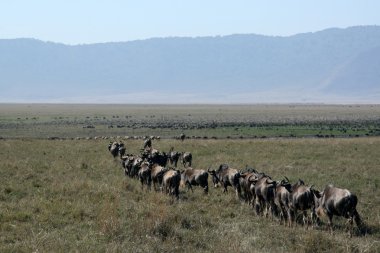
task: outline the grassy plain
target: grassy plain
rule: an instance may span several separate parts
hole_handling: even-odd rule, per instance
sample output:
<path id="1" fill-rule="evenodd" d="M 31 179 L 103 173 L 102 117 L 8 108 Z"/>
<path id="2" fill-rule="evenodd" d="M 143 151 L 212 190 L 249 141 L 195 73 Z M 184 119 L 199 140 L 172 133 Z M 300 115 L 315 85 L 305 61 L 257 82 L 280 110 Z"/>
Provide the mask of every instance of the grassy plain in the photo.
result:
<path id="1" fill-rule="evenodd" d="M 336 228 L 332 236 L 324 226 L 310 231 L 300 227 L 288 228 L 262 217 L 257 217 L 249 206 L 236 200 L 232 190 L 224 195 L 220 188 L 211 188 L 208 196 L 202 194 L 202 189 L 196 189 L 194 193 L 181 190 L 179 202 L 161 193 L 142 191 L 138 182 L 125 177 L 118 159 L 113 159 L 107 149 L 108 140 L 56 140 L 34 139 L 5 139 L 0 141 L 0 252 L 201 252 L 380 252 L 380 137 L 342 139 L 265 139 L 235 140 L 187 140 L 183 142 L 167 139 L 153 142 L 154 147 L 167 152 L 171 146 L 180 151 L 189 151 L 193 153 L 194 167 L 201 168 L 215 167 L 222 163 L 227 163 L 236 168 L 244 168 L 247 164 L 272 175 L 274 179 L 282 179 L 285 174 L 292 182 L 301 177 L 307 184 L 314 184 L 319 190 L 329 183 L 352 190 L 359 198 L 358 210 L 368 227 L 367 235 L 356 234 L 350 239 L 344 228 L 345 220 L 335 217 Z M 142 140 L 124 140 L 128 152 L 137 153 L 142 145 Z"/>
<path id="2" fill-rule="evenodd" d="M 0 252 L 66 252 L 70 251 L 89 252 L 232 252 L 380 252 L 380 155 L 380 112 L 380 105 L 178 105 L 174 106 L 158 105 L 88 105 L 0 104 L 0 242 Z M 70 140 L 76 137 L 85 138 L 103 136 L 116 140 L 116 136 L 133 136 L 158 135 L 164 138 L 153 143 L 159 150 L 168 151 L 171 146 L 180 151 L 189 151 L 193 153 L 194 167 L 207 169 L 225 163 L 240 169 L 248 165 L 272 175 L 274 179 L 281 179 L 286 175 L 292 182 L 300 178 L 320 189 L 329 183 L 349 189 L 359 196 L 358 210 L 368 227 L 368 233 L 349 239 L 344 229 L 344 220 L 336 218 L 336 230 L 331 236 L 324 227 L 307 231 L 301 227 L 287 228 L 265 218 L 257 217 L 249 206 L 235 199 L 233 192 L 222 194 L 221 189 L 210 189 L 210 194 L 206 197 L 199 188 L 193 194 L 182 189 L 179 202 L 159 193 L 142 191 L 138 182 L 124 177 L 120 162 L 112 158 L 107 149 L 108 140 Z M 128 152 L 137 154 L 142 145 L 142 140 L 124 140 Z M 365 138 L 270 138 L 279 136 L 286 137 L 333 137 L 362 136 Z M 171 139 L 182 132 L 193 139 L 182 142 Z M 48 137 L 59 137 L 61 140 L 47 140 Z M 95 128 L 82 128 L 91 125 Z"/>
<path id="3" fill-rule="evenodd" d="M 301 104 L 287 105 L 133 105 L 75 105 L 43 104 L 0 104 L 0 137 L 7 138 L 43 138 L 52 137 L 67 138 L 105 136 L 133 136 L 158 135 L 164 138 L 172 138 L 183 132 L 189 137 L 198 138 L 252 138 L 275 137 L 329 137 L 380 136 L 380 105 L 305 105 Z"/>

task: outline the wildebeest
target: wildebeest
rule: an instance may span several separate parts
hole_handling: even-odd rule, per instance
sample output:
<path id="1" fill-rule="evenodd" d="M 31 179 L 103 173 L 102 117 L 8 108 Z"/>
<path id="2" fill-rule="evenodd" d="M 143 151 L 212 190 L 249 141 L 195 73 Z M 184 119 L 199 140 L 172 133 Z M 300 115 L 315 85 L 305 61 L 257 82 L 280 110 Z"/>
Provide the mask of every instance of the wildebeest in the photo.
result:
<path id="1" fill-rule="evenodd" d="M 124 143 L 120 142 L 119 144 L 118 151 L 120 158 L 124 156 L 126 151 L 126 149 Z"/>
<path id="2" fill-rule="evenodd" d="M 192 185 L 197 186 L 201 186 L 204 190 L 205 193 L 208 193 L 208 173 L 204 170 L 200 169 L 186 168 L 185 170 L 181 172 L 181 180 L 183 184 L 188 186 L 188 189 L 191 189 L 193 193 Z"/>
<path id="3" fill-rule="evenodd" d="M 254 204 L 255 196 L 254 185 L 256 182 L 258 177 L 258 173 L 255 169 L 251 168 L 250 169 L 246 168 L 247 172 L 240 172 L 240 177 L 239 181 L 242 191 L 242 196 L 247 203 L 251 205 L 252 204 L 253 205 Z"/>
<path id="4" fill-rule="evenodd" d="M 240 178 L 240 174 L 237 169 L 229 168 L 229 166 L 225 164 L 221 164 L 217 170 L 211 170 L 209 169 L 208 171 L 212 177 L 213 182 L 215 188 L 219 182 L 223 187 L 223 192 L 227 192 L 227 187 L 231 185 L 234 189 L 238 198 L 240 198 L 241 190 L 239 179 Z"/>
<path id="5" fill-rule="evenodd" d="M 162 190 L 165 191 L 166 194 L 174 195 L 178 200 L 179 196 L 179 188 L 181 177 L 180 173 L 178 170 L 170 169 L 165 172 L 164 173 L 162 181 Z"/>
<path id="6" fill-rule="evenodd" d="M 158 164 L 165 167 L 167 164 L 168 159 L 168 155 L 164 152 L 154 152 L 156 153 L 149 154 L 147 160 L 152 164 Z"/>
<path id="7" fill-rule="evenodd" d="M 257 214 L 264 213 L 264 209 L 265 210 L 265 214 L 267 217 L 270 210 L 271 212 L 271 216 L 272 220 L 277 211 L 276 206 L 274 202 L 275 198 L 275 194 L 276 186 L 277 182 L 273 180 L 268 176 L 264 174 L 262 174 L 256 179 L 255 188 L 256 201 L 255 206 L 256 212 Z"/>
<path id="8" fill-rule="evenodd" d="M 140 167 L 139 171 L 138 172 L 138 176 L 141 183 L 141 187 L 143 190 L 143 185 L 146 184 L 148 188 L 149 191 L 151 187 L 152 178 L 151 180 L 151 169 L 148 162 L 143 162 Z"/>
<path id="9" fill-rule="evenodd" d="M 118 155 L 119 151 L 119 143 L 117 142 L 110 142 L 108 146 L 108 149 L 114 158 Z"/>
<path id="10" fill-rule="evenodd" d="M 135 157 L 135 158 L 132 164 L 130 172 L 130 177 L 137 177 L 138 175 L 138 171 L 140 170 L 142 162 L 145 161 L 140 157 Z"/>
<path id="11" fill-rule="evenodd" d="M 183 152 L 181 155 L 182 162 L 184 167 L 186 168 L 187 166 L 191 167 L 192 165 L 192 154 L 189 152 Z"/>
<path id="12" fill-rule="evenodd" d="M 349 219 L 350 229 L 350 236 L 352 236 L 353 222 L 354 220 L 360 230 L 362 226 L 362 222 L 360 217 L 356 209 L 358 201 L 357 196 L 353 194 L 348 190 L 335 187 L 332 185 L 327 185 L 319 199 L 317 201 L 317 208 L 316 212 L 319 217 L 327 216 L 329 220 L 328 225 L 332 233 L 333 228 L 332 225 L 332 221 L 333 215 L 339 216 L 343 216 L 344 218 Z"/>
<path id="13" fill-rule="evenodd" d="M 143 148 L 145 149 L 148 148 L 152 148 L 152 140 L 149 136 L 144 142 Z"/>
<path id="14" fill-rule="evenodd" d="M 286 226 L 286 221 L 291 217 L 288 217 L 289 204 L 289 200 L 291 189 L 291 185 L 288 179 L 285 176 L 285 180 L 281 180 L 279 184 L 277 184 L 275 198 L 275 203 L 280 211 L 280 224 L 282 220 L 283 221 Z"/>
<path id="15" fill-rule="evenodd" d="M 135 158 L 133 154 L 128 154 L 121 157 L 122 162 L 121 162 L 122 164 L 123 169 L 124 167 L 124 171 L 126 176 L 129 175 L 133 162 Z"/>
<path id="16" fill-rule="evenodd" d="M 151 178 L 153 183 L 153 187 L 157 192 L 157 184 L 158 184 L 160 188 L 162 185 L 162 181 L 163 175 L 166 170 L 164 167 L 157 164 L 153 164 L 151 167 Z"/>
<path id="17" fill-rule="evenodd" d="M 302 211 L 303 217 L 303 224 L 308 227 L 309 223 L 313 223 L 313 219 L 315 216 L 315 191 L 312 187 L 306 186 L 302 180 L 298 180 L 298 182 L 291 186 L 291 191 L 289 197 L 289 207 L 288 212 L 289 222 L 289 226 L 292 226 L 293 221 L 297 218 L 297 212 L 298 210 Z M 311 208 L 311 221 L 310 221 L 306 212 Z"/>
<path id="18" fill-rule="evenodd" d="M 176 151 L 174 151 L 174 147 L 171 147 L 171 148 L 168 154 L 168 158 L 170 162 L 170 164 L 175 166 L 176 168 L 177 166 L 177 164 L 179 159 L 181 155 L 181 153 Z"/>

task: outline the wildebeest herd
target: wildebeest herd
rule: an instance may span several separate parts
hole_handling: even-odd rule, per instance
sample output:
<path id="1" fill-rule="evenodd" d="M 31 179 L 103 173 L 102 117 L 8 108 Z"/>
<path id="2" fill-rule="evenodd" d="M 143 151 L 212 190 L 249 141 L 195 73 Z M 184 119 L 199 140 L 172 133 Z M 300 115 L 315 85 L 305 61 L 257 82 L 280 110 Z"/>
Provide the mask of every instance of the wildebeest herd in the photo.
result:
<path id="1" fill-rule="evenodd" d="M 332 231 L 332 216 L 341 216 L 348 219 L 350 236 L 352 236 L 354 220 L 360 232 L 364 231 L 364 225 L 356 209 L 358 201 L 357 196 L 346 189 L 338 188 L 328 184 L 323 191 L 319 191 L 312 186 L 307 185 L 301 178 L 292 185 L 287 177 L 279 181 L 274 180 L 264 172 L 259 172 L 255 169 L 247 167 L 241 170 L 234 169 L 227 164 L 222 164 L 216 169 L 209 168 L 208 170 L 192 168 L 192 154 L 188 152 L 178 152 L 172 147 L 168 153 L 152 148 L 152 138 L 147 138 L 139 155 L 127 154 L 125 144 L 121 142 L 109 142 L 108 149 L 114 158 L 119 157 L 126 176 L 140 180 L 142 190 L 144 186 L 150 191 L 152 183 L 155 191 L 160 191 L 179 199 L 179 185 L 187 186 L 188 190 L 194 191 L 192 186 L 201 186 L 205 194 L 209 193 L 208 180 L 210 175 L 214 187 L 223 186 L 223 192 L 227 192 L 228 185 L 234 189 L 238 199 L 244 201 L 254 208 L 257 215 L 269 217 L 273 220 L 276 216 L 280 222 L 291 227 L 295 224 L 300 223 L 307 228 L 321 225 L 320 218 L 327 216 L 328 220 L 328 228 Z M 183 169 L 177 168 L 178 160 L 183 164 Z M 303 216 L 298 216 L 299 211 Z"/>

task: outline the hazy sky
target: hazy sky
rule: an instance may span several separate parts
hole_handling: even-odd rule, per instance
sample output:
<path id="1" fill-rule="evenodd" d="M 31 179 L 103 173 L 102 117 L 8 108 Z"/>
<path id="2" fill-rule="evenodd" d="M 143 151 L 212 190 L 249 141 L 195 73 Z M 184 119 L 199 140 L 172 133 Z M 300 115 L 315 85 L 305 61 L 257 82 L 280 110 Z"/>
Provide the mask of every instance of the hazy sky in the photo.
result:
<path id="1" fill-rule="evenodd" d="M 181 36 L 206 36 L 225 35 L 239 33 L 252 33 L 268 35 L 290 35 L 303 32 L 317 31 L 332 27 L 345 27 L 359 25 L 380 25 L 380 0 L 263 0 L 259 1 L 251 0 L 190 0 L 186 1 L 174 0 L 137 0 L 133 1 L 123 0 L 0 0 L 0 39 L 25 37 L 71 44 L 89 43 L 113 41 L 126 41 L 156 37 Z"/>

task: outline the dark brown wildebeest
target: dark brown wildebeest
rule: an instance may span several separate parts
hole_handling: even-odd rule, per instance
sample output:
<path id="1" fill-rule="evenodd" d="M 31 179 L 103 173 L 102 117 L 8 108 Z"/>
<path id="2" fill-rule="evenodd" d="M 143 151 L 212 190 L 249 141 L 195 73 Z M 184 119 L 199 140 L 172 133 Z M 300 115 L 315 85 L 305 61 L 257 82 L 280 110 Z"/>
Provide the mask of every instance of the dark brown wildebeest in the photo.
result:
<path id="1" fill-rule="evenodd" d="M 157 164 L 153 164 L 151 167 L 151 178 L 153 183 L 153 187 L 156 192 L 157 190 L 157 183 L 161 189 L 162 183 L 163 175 L 166 170 L 165 168 Z"/>
<path id="2" fill-rule="evenodd" d="M 149 154 L 147 158 L 148 161 L 152 164 L 157 164 L 164 167 L 167 165 L 168 157 L 168 155 L 164 152 L 154 152 L 156 153 Z"/>
<path id="3" fill-rule="evenodd" d="M 242 191 L 242 196 L 246 202 L 250 205 L 253 205 L 255 200 L 255 195 L 254 186 L 258 178 L 259 173 L 254 169 L 253 168 L 249 169 L 246 168 L 247 172 L 240 172 L 240 183 L 239 181 Z"/>
<path id="4" fill-rule="evenodd" d="M 186 168 L 185 170 L 181 172 L 181 182 L 185 185 L 187 185 L 189 190 L 190 188 L 193 193 L 193 190 L 192 185 L 197 186 L 201 186 L 204 190 L 205 193 L 208 193 L 208 173 L 204 170 L 200 169 Z"/>
<path id="5" fill-rule="evenodd" d="M 291 217 L 288 217 L 289 204 L 289 200 L 291 189 L 291 185 L 288 180 L 285 176 L 285 180 L 281 180 L 281 181 L 278 185 L 277 183 L 275 198 L 275 203 L 280 211 L 280 225 L 282 221 L 284 221 L 284 225 L 286 225 L 286 221 Z"/>
<path id="6" fill-rule="evenodd" d="M 181 133 L 179 137 L 180 140 L 183 141 L 185 140 L 186 136 L 184 133 Z"/>
<path id="7" fill-rule="evenodd" d="M 150 137 L 146 137 L 148 138 L 144 141 L 143 149 L 150 148 L 151 150 L 152 146 L 152 139 Z"/>
<path id="8" fill-rule="evenodd" d="M 134 157 L 134 159 L 131 165 L 130 164 L 129 175 L 131 177 L 138 177 L 138 172 L 141 167 L 141 165 L 143 161 L 143 159 L 142 158 L 137 156 L 138 157 Z"/>
<path id="9" fill-rule="evenodd" d="M 126 150 L 124 143 L 120 142 L 118 149 L 118 152 L 121 159 L 125 154 Z"/>
<path id="10" fill-rule="evenodd" d="M 181 152 L 181 157 L 183 165 L 186 169 L 187 166 L 191 167 L 192 165 L 192 154 L 189 152 L 183 152 L 182 154 Z"/>
<path id="11" fill-rule="evenodd" d="M 148 162 L 143 162 L 140 167 L 140 168 L 138 172 L 138 176 L 141 183 L 141 187 L 143 190 L 143 185 L 146 184 L 149 191 L 151 188 L 151 181 L 152 183 L 151 174 L 151 169 Z"/>
<path id="12" fill-rule="evenodd" d="M 119 151 L 119 143 L 117 142 L 111 142 L 108 146 L 108 148 L 110 152 L 114 158 L 118 155 Z"/>
<path id="13" fill-rule="evenodd" d="M 313 224 L 313 220 L 315 217 L 315 205 L 316 207 L 315 198 L 315 191 L 312 187 L 306 186 L 302 180 L 300 180 L 292 186 L 289 197 L 289 207 L 288 212 L 289 222 L 289 226 L 292 226 L 293 221 L 297 219 L 297 212 L 298 210 L 302 211 L 303 217 L 303 225 L 306 224 L 306 228 L 308 228 L 309 224 Z M 311 219 L 310 221 L 306 212 L 311 208 Z"/>
<path id="14" fill-rule="evenodd" d="M 211 170 L 209 169 L 208 171 L 212 177 L 212 180 L 214 184 L 214 188 L 215 186 L 216 188 L 219 182 L 223 187 L 223 192 L 227 192 L 227 187 L 231 185 L 234 189 L 238 198 L 240 198 L 241 193 L 241 189 L 239 180 L 240 178 L 240 174 L 238 170 L 231 168 L 229 168 L 229 166 L 225 164 L 221 164 L 217 170 Z"/>
<path id="15" fill-rule="evenodd" d="M 275 199 L 275 194 L 276 186 L 277 182 L 273 180 L 268 176 L 264 174 L 262 174 L 258 176 L 258 178 L 252 181 L 256 181 L 255 186 L 255 192 L 256 198 L 255 209 L 257 214 L 264 214 L 264 209 L 265 211 L 265 216 L 268 217 L 269 210 L 271 213 L 271 219 L 273 219 L 277 211 L 276 206 L 274 201 Z"/>
<path id="16" fill-rule="evenodd" d="M 170 169 L 165 172 L 164 173 L 162 181 L 162 186 L 163 192 L 164 190 L 166 194 L 174 195 L 178 200 L 179 196 L 179 188 L 181 177 L 180 173 L 178 170 Z"/>
<path id="17" fill-rule="evenodd" d="M 174 165 L 174 167 L 177 167 L 177 164 L 179 159 L 181 155 L 181 153 L 176 151 L 174 151 L 174 147 L 171 147 L 171 148 L 168 154 L 168 158 L 170 162 L 171 165 Z"/>
<path id="18" fill-rule="evenodd" d="M 343 216 L 344 218 L 349 219 L 350 231 L 350 236 L 352 236 L 353 224 L 353 220 L 361 231 L 362 227 L 362 222 L 360 217 L 356 209 L 358 201 L 357 196 L 353 194 L 348 190 L 335 187 L 332 185 L 327 185 L 324 190 L 320 197 L 317 201 L 317 208 L 316 212 L 319 217 L 327 216 L 329 220 L 328 222 L 328 226 L 331 232 L 333 231 L 332 221 L 333 215 L 339 216 Z"/>
<path id="19" fill-rule="evenodd" d="M 129 176 L 133 163 L 135 159 L 135 156 L 132 154 L 129 154 L 125 155 L 121 157 L 122 162 L 122 166 L 124 169 L 126 177 L 127 175 Z"/>

